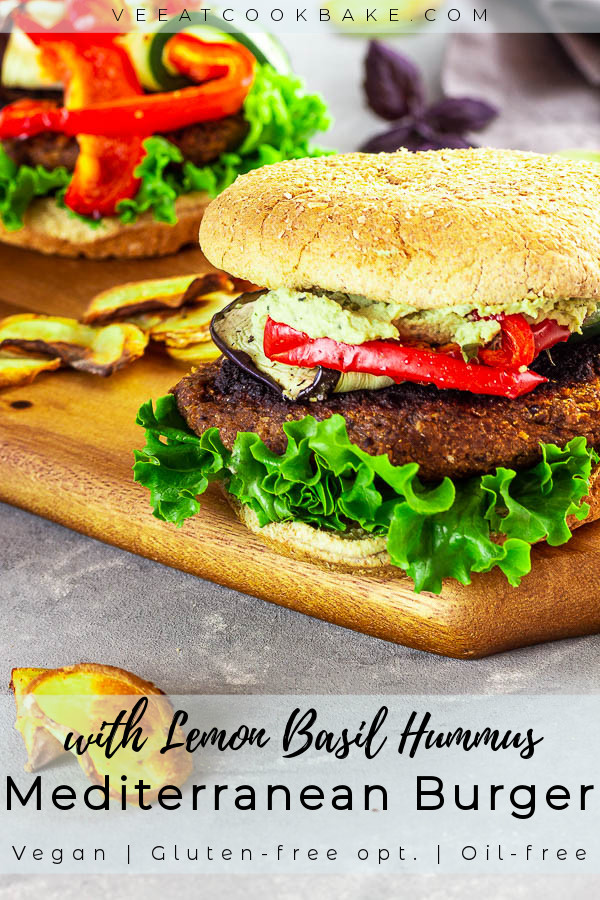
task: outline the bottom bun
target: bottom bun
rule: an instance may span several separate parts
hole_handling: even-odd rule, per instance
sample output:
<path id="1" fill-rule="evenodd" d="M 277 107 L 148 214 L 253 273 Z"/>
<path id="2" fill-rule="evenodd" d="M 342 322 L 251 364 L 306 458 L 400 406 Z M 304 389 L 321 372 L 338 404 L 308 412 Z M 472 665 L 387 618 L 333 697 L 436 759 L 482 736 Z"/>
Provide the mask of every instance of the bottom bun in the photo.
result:
<path id="1" fill-rule="evenodd" d="M 251 508 L 240 503 L 231 495 L 224 490 L 226 498 L 243 524 L 251 531 L 263 539 L 267 545 L 287 556 L 308 561 L 341 571 L 378 573 L 398 571 L 397 567 L 392 567 L 386 548 L 387 537 L 368 535 L 358 529 L 353 533 L 340 534 L 319 529 L 302 522 L 269 523 L 261 528 L 255 512 Z"/>
<path id="2" fill-rule="evenodd" d="M 259 536 L 273 549 L 287 556 L 305 560 L 332 569 L 359 574 L 363 573 L 389 576 L 402 573 L 400 569 L 392 564 L 386 549 L 386 537 L 368 535 L 358 529 L 355 533 L 341 534 L 322 530 L 302 522 L 269 523 L 261 528 L 255 512 L 249 507 L 242 504 L 224 490 L 226 498 L 240 520 L 251 531 Z M 573 516 L 568 516 L 567 521 L 571 530 L 600 518 L 600 466 L 591 475 L 589 496 L 586 501 L 590 506 L 589 515 L 582 521 Z"/>
<path id="3" fill-rule="evenodd" d="M 173 225 L 156 221 L 151 211 L 144 212 L 133 224 L 124 224 L 117 218 L 104 218 L 97 226 L 93 227 L 72 215 L 66 208 L 58 206 L 53 198 L 43 198 L 33 202 L 25 214 L 23 227 L 15 231 L 8 231 L 0 225 L 0 241 L 11 245 L 35 250 L 45 254 L 72 257 L 82 256 L 90 259 L 155 257 L 175 253 L 186 244 L 197 244 L 199 228 L 203 213 L 211 198 L 206 193 L 196 192 L 180 196 L 176 202 L 177 223 Z"/>

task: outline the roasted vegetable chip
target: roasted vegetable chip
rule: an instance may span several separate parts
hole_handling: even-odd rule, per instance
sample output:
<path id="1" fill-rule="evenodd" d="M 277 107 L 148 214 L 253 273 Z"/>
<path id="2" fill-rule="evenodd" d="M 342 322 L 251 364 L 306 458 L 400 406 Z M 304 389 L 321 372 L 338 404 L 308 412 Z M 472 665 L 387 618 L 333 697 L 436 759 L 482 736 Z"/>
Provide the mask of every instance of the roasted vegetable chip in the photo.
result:
<path id="1" fill-rule="evenodd" d="M 203 302 L 199 305 L 185 309 L 180 312 L 165 318 L 158 324 L 153 325 L 150 329 L 149 334 L 152 340 L 165 342 L 168 347 L 184 348 L 192 344 L 210 340 L 210 323 L 213 316 L 231 302 L 233 295 L 222 292 L 216 292 L 203 298 Z"/>
<path id="2" fill-rule="evenodd" d="M 116 319 L 131 318 L 148 311 L 163 310 L 170 311 L 198 302 L 204 295 L 218 291 L 231 292 L 235 289 L 233 281 L 222 273 L 211 273 L 203 275 L 192 275 L 127 283 L 102 292 L 93 298 L 81 320 L 86 323 L 98 323 Z"/>
<path id="3" fill-rule="evenodd" d="M 144 794 L 144 800 L 154 800 L 163 784 L 181 785 L 190 775 L 192 768 L 191 756 L 182 748 L 174 748 L 164 755 L 159 752 L 167 740 L 174 713 L 170 700 L 156 686 L 120 668 L 89 663 L 56 669 L 13 669 L 11 685 L 14 691 L 17 711 L 15 726 L 23 736 L 28 755 L 26 770 L 32 771 L 64 752 L 65 741 L 91 782 L 103 785 L 107 775 L 110 795 L 120 798 L 122 784 L 127 786 L 126 794 L 128 801 L 135 803 L 140 797 L 134 786 L 141 779 L 151 787 Z M 109 758 L 103 746 L 89 740 L 90 736 L 110 733 L 110 727 L 117 719 L 124 724 L 128 721 L 142 729 L 144 744 L 132 742 L 119 748 Z M 178 727 L 170 737 L 173 742 L 186 740 Z M 117 727 L 117 739 L 123 734 L 124 728 Z"/>
<path id="4" fill-rule="evenodd" d="M 180 362 L 192 364 L 211 361 L 217 359 L 221 354 L 219 348 L 211 341 L 206 341 L 199 343 L 195 343 L 185 347 L 173 347 L 167 346 L 167 353 L 173 358 Z"/>
<path id="5" fill-rule="evenodd" d="M 58 369 L 61 365 L 61 358 L 36 358 L 20 355 L 11 355 L 7 353 L 0 352 L 0 388 L 13 387 L 31 383 L 40 372 Z"/>
<path id="6" fill-rule="evenodd" d="M 14 692 L 17 715 L 14 727 L 21 733 L 27 753 L 26 771 L 33 772 L 57 758 L 64 752 L 61 743 L 47 731 L 36 717 L 26 712 L 25 705 L 25 699 L 29 685 L 39 676 L 48 670 L 41 668 L 18 668 L 12 670 L 12 678 L 10 686 Z"/>
<path id="7" fill-rule="evenodd" d="M 210 322 L 214 314 L 228 305 L 240 293 L 248 289 L 248 283 L 216 272 L 200 275 L 190 275 L 128 283 L 100 293 L 91 302 L 82 321 L 70 318 L 31 314 L 14 315 L 0 321 L 0 388 L 29 383 L 39 372 L 58 368 L 63 365 L 96 375 L 107 376 L 142 356 L 150 340 L 162 342 L 173 359 L 192 364 L 214 359 L 221 355 L 210 339 Z"/>
<path id="8" fill-rule="evenodd" d="M 31 352 L 43 353 L 53 357 L 59 357 L 67 366 L 98 375 L 107 376 L 143 355 L 148 340 L 147 336 L 136 326 L 130 323 L 118 323 L 97 327 L 83 324 L 74 319 L 30 314 L 10 316 L 0 322 L 0 347 L 15 347 Z"/>

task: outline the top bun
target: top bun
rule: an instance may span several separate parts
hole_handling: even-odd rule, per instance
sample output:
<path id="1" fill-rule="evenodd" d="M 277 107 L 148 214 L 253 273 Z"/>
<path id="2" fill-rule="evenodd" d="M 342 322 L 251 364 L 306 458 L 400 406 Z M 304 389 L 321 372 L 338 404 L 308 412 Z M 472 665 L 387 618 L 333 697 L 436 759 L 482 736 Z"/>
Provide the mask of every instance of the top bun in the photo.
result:
<path id="1" fill-rule="evenodd" d="M 419 308 L 438 308 L 456 304 L 503 305 L 529 297 L 600 299 L 600 164 L 551 156 L 495 149 L 471 149 L 383 154 L 351 154 L 290 161 L 267 166 L 243 176 L 208 206 L 200 229 L 200 243 L 208 259 L 219 268 L 270 289 L 281 287 L 303 290 L 313 287 L 364 295 L 374 300 L 397 301 Z"/>

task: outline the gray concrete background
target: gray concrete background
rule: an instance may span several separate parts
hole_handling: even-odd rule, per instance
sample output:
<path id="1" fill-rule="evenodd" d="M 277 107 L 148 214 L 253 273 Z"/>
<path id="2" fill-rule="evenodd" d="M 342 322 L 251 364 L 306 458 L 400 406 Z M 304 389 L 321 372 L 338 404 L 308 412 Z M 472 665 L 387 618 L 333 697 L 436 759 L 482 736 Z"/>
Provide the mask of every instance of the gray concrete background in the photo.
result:
<path id="1" fill-rule="evenodd" d="M 1 541 L 0 548 L 2 631 L 0 670 L 6 683 L 11 666 L 57 666 L 88 659 L 123 666 L 173 692 L 342 693 L 467 693 L 597 692 L 600 637 L 566 641 L 467 663 L 426 655 L 313 620 L 106 546 L 24 512 L 0 505 Z M 334 898 L 360 900 L 375 897 L 429 898 L 436 900 L 459 898 L 584 898 L 598 896 L 600 885 L 595 879 L 488 877 L 323 878 L 209 877 L 195 880 L 182 876 L 169 880 L 168 891 L 191 897 L 264 898 Z M 381 125 L 363 109 L 359 78 L 364 45 L 354 38 L 322 44 L 296 41 L 291 48 L 297 69 L 326 94 L 338 121 L 328 143 L 342 149 L 352 149 Z M 0 879 L 0 900 L 95 898 L 161 897 L 167 885 L 158 878 L 67 878 L 60 876 Z M 425 65 L 428 83 L 435 91 L 442 54 L 441 39 L 416 37 L 404 40 L 404 47 Z"/>

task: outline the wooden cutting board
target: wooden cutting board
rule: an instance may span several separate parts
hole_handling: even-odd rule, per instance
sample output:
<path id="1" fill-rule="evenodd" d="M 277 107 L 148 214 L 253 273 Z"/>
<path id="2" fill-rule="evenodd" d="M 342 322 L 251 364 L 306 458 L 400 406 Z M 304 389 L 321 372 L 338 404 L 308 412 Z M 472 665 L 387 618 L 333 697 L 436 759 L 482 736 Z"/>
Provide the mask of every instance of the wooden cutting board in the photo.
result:
<path id="1" fill-rule="evenodd" d="M 240 525 L 221 496 L 211 489 L 204 498 L 201 513 L 179 529 L 154 519 L 149 508 L 147 491 L 132 481 L 132 450 L 143 445 L 143 433 L 134 421 L 140 402 L 163 395 L 184 373 L 186 369 L 154 349 L 136 363 L 106 380 L 68 370 L 41 375 L 33 384 L 0 392 L 0 499 L 122 548 L 303 613 L 408 646 L 461 658 L 473 658 L 541 641 L 600 631 L 600 521 L 583 527 L 564 548 L 535 547 L 533 571 L 517 589 L 510 588 L 498 572 L 476 577 L 469 588 L 448 581 L 441 596 L 414 593 L 402 574 L 390 579 L 340 574 L 277 555 Z M 160 260 L 124 262 L 91 262 L 50 258 L 0 245 L 0 315 L 26 311 L 79 316 L 94 293 L 118 283 L 145 278 L 199 272 L 209 268 L 198 249 Z"/>

